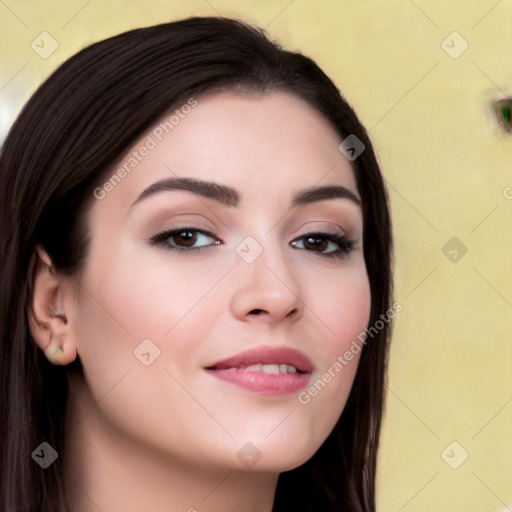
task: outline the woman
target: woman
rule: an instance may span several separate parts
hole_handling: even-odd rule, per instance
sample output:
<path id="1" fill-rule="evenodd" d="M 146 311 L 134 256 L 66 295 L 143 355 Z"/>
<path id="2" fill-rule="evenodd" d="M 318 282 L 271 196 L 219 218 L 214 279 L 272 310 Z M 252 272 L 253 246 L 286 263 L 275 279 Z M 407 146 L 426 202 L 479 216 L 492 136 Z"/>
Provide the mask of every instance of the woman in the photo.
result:
<path id="1" fill-rule="evenodd" d="M 89 46 L 65 62 L 34 94 L 14 124 L 3 147 L 1 159 L 2 283 L 2 488 L 2 511 L 127 510 L 374 511 L 376 459 L 383 406 L 392 294 L 390 214 L 384 183 L 367 132 L 329 78 L 308 57 L 281 49 L 261 32 L 237 21 L 223 18 L 195 18 L 131 31 Z"/>

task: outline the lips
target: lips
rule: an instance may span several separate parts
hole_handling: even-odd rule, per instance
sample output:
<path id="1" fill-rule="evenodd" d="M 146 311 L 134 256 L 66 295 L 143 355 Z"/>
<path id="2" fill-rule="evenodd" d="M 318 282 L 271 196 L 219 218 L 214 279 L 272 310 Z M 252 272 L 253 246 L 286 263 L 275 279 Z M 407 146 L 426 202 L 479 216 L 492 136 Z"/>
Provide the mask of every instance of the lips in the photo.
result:
<path id="1" fill-rule="evenodd" d="M 282 347 L 258 347 L 217 362 L 204 369 L 211 375 L 221 380 L 261 395 L 268 396 L 286 395 L 298 391 L 309 383 L 311 375 L 314 370 L 314 365 L 308 357 L 298 350 Z"/>
<path id="2" fill-rule="evenodd" d="M 293 367 L 297 373 L 310 373 L 314 370 L 314 366 L 310 359 L 303 353 L 295 349 L 283 347 L 256 347 L 258 348 L 248 350 L 217 362 L 206 369 L 212 370 L 226 370 L 231 368 L 244 369 L 258 365 L 280 367 L 280 373 L 282 373 L 282 365 L 289 367 Z M 262 373 L 278 373 L 274 371 L 265 371 Z M 254 367 L 249 369 L 255 371 Z M 288 373 L 293 373 L 293 371 L 288 371 Z"/>

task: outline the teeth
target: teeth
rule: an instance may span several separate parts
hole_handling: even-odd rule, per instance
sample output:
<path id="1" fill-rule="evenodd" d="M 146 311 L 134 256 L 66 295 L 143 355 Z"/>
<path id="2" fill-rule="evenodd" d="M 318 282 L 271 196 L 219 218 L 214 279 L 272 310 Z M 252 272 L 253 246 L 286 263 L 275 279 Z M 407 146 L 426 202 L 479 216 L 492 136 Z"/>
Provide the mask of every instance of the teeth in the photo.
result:
<path id="1" fill-rule="evenodd" d="M 271 374 L 276 375 L 280 373 L 279 366 L 278 364 L 264 364 L 261 369 L 262 373 L 267 374 Z"/>
<path id="2" fill-rule="evenodd" d="M 293 366 L 288 365 L 284 364 L 255 364 L 245 368 L 245 370 L 250 371 L 258 372 L 260 373 L 277 375 L 281 373 L 288 373 L 292 374 L 297 373 L 297 369 Z"/>
<path id="3" fill-rule="evenodd" d="M 251 371 L 261 372 L 262 370 L 262 364 L 256 364 L 249 366 L 246 368 L 244 369 Z"/>

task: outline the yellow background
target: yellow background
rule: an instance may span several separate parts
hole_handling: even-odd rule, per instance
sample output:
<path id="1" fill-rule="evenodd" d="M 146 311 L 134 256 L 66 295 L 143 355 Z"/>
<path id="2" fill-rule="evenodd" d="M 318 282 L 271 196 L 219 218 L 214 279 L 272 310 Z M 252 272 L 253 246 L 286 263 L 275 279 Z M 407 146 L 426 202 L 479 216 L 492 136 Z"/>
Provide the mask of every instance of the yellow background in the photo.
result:
<path id="1" fill-rule="evenodd" d="M 512 267 L 512 174 L 512 136 L 500 129 L 491 109 L 492 99 L 512 94 L 512 2 L 508 0 L 451 1 L 411 0 L 306 0 L 228 1 L 224 0 L 158 1 L 43 1 L 4 0 L 0 2 L 1 60 L 0 71 L 1 134 L 3 138 L 14 117 L 34 89 L 56 66 L 85 45 L 129 29 L 196 15 L 220 15 L 237 17 L 266 28 L 271 37 L 287 48 L 304 52 L 318 62 L 343 92 L 369 130 L 389 188 L 396 244 L 396 298 L 404 307 L 397 316 L 391 353 L 388 399 L 378 474 L 378 510 L 383 512 L 484 511 L 512 510 Z M 44 30 L 58 42 L 58 49 L 44 60 L 30 46 Z M 468 49 L 454 59 L 441 46 L 456 52 L 464 45 L 456 32 L 468 43 Z M 441 250 L 452 237 L 459 239 L 444 251 L 460 260 L 453 262 Z M 462 459 L 463 449 L 470 456 L 455 470 L 443 458 L 455 465 Z M 460 259 L 461 242 L 468 252 Z M 454 440 L 458 445 L 445 450 Z"/>

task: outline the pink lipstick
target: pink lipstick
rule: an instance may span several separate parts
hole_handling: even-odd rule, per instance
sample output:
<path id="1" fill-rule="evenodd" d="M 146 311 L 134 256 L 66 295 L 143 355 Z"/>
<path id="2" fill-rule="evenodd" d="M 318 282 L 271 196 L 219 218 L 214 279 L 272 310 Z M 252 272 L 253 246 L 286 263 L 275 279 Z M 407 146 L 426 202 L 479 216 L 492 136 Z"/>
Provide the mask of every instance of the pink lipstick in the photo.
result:
<path id="1" fill-rule="evenodd" d="M 212 375 L 220 379 L 234 384 L 261 395 L 272 396 L 288 394 L 295 392 L 306 386 L 314 369 L 314 365 L 306 355 L 295 349 L 283 347 L 274 347 L 264 346 L 248 350 L 217 362 L 205 369 Z"/>

